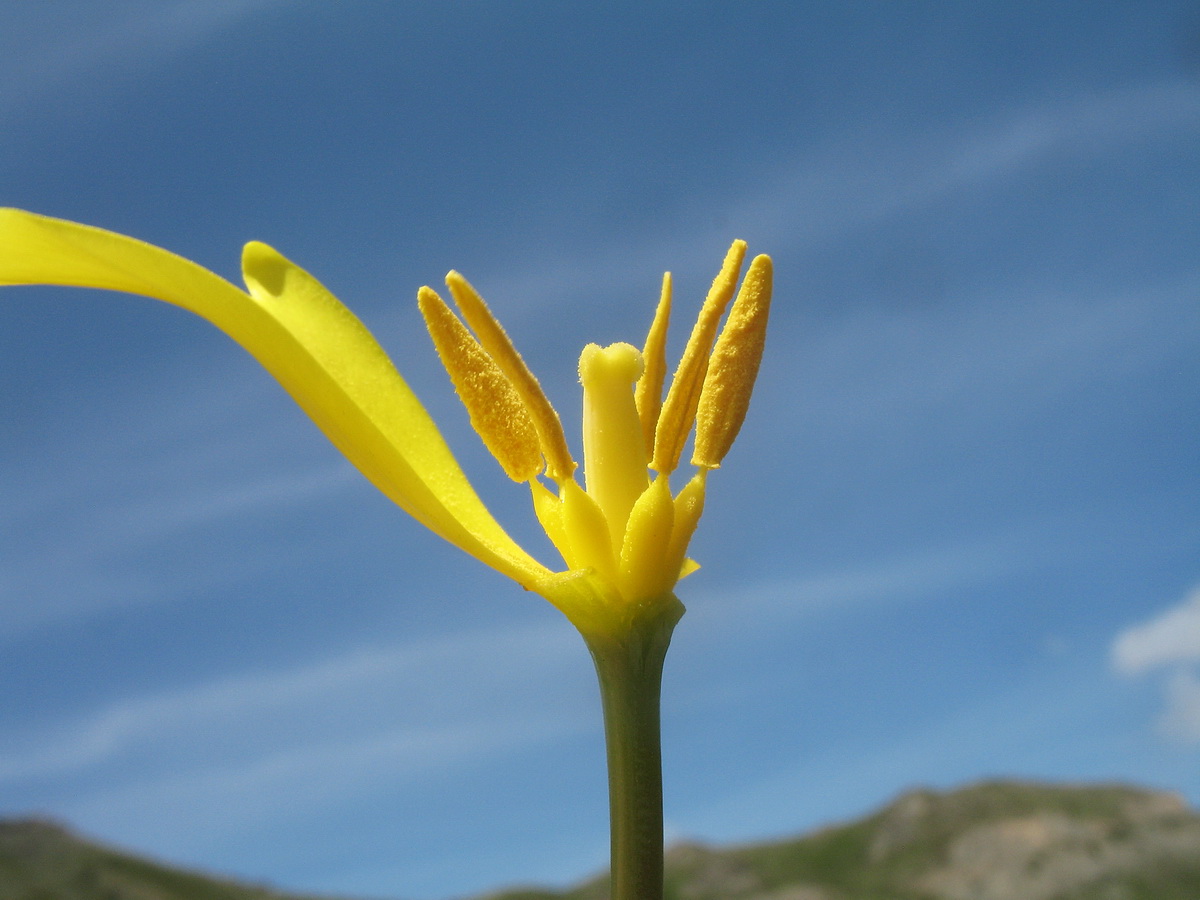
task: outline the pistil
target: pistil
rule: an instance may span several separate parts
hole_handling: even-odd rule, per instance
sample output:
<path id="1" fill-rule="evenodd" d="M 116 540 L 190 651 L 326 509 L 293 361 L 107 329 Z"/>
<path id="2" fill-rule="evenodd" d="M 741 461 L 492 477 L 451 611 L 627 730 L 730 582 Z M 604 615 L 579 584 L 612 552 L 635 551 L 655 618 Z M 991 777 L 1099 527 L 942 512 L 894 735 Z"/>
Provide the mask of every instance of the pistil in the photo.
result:
<path id="1" fill-rule="evenodd" d="M 596 501 L 606 517 L 614 550 L 622 547 L 630 511 L 649 484 L 646 453 L 641 424 L 634 399 L 633 386 L 641 374 L 643 366 L 641 353 L 631 344 L 617 343 L 605 348 L 590 343 L 581 354 L 579 368 L 584 396 L 583 426 L 584 466 L 587 493 Z"/>

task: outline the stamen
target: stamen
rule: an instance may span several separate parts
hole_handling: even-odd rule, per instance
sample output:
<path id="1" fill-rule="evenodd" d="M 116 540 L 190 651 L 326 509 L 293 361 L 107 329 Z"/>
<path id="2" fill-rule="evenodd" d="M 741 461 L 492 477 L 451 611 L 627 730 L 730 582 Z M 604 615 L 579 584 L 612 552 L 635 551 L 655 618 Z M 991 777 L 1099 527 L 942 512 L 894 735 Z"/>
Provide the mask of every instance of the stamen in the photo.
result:
<path id="1" fill-rule="evenodd" d="M 736 288 L 738 276 L 746 249 L 745 241 L 735 241 L 726 255 L 721 271 L 714 281 L 690 336 L 661 412 L 656 432 L 652 468 L 661 473 L 670 473 L 677 467 L 683 448 L 694 421 L 710 352 L 721 317 Z"/>
<path id="2" fill-rule="evenodd" d="M 653 456 L 655 432 L 662 405 L 662 394 L 666 371 L 665 351 L 671 304 L 672 292 L 671 274 L 667 272 L 663 277 L 660 299 L 642 353 L 645 368 L 635 387 L 635 399 L 638 414 L 642 427 L 647 457 Z"/>
<path id="3" fill-rule="evenodd" d="M 478 338 L 479 342 L 504 373 L 523 402 L 536 430 L 549 477 L 560 483 L 571 476 L 576 466 L 571 456 L 559 417 L 537 380 L 516 350 L 503 328 L 475 289 L 455 270 L 446 275 L 446 283 L 465 320 Z"/>
<path id="4" fill-rule="evenodd" d="M 726 323 L 711 355 L 697 410 L 695 451 L 691 463 L 707 468 L 717 468 L 732 445 L 744 420 L 763 353 L 772 289 L 772 263 L 768 256 L 760 255 L 752 261 Z"/>
<path id="5" fill-rule="evenodd" d="M 580 358 L 579 371 L 584 393 L 583 429 L 584 469 L 588 494 L 596 500 L 608 521 L 613 547 L 619 550 L 622 544 L 630 510 L 649 483 L 641 426 L 634 401 L 633 385 L 643 371 L 640 352 L 630 344 L 618 343 L 603 349 L 592 343 L 585 347 Z"/>
<path id="6" fill-rule="evenodd" d="M 437 294 L 427 286 L 418 291 L 418 304 L 438 354 L 459 396 L 468 412 L 472 426 L 511 479 L 520 482 L 532 480 L 543 466 L 537 434 L 525 406 L 505 375 Z"/>

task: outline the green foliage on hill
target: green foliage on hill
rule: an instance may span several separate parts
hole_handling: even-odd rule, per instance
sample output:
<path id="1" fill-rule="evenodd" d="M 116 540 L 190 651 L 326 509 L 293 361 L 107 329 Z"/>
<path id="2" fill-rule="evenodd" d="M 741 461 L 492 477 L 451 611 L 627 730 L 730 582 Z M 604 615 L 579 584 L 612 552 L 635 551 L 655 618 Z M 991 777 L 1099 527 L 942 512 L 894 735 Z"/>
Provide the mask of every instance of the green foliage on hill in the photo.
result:
<path id="1" fill-rule="evenodd" d="M 0 900 L 298 900 L 265 889 L 212 878 L 154 863 L 84 841 L 57 825 L 37 820 L 0 821 Z"/>
<path id="2" fill-rule="evenodd" d="M 1200 897 L 1200 818 L 1174 795 L 1119 786 L 1059 786 L 1012 782 L 989 782 L 951 792 L 920 790 L 908 793 L 873 815 L 789 840 L 720 849 L 689 843 L 671 848 L 667 858 L 667 900 L 1195 900 Z M 0 822 L 0 900 L 300 900 L 304 899 L 178 870 L 80 840 L 56 825 L 35 821 Z M 606 900 L 606 878 L 598 877 L 564 893 L 530 888 L 493 894 L 487 900 Z"/>

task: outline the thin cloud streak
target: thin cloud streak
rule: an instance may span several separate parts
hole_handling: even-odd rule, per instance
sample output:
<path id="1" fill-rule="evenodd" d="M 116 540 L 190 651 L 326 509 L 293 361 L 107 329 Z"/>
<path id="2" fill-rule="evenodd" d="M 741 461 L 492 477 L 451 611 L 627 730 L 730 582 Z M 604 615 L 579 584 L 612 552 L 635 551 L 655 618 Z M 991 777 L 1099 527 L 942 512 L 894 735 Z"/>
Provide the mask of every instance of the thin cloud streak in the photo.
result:
<path id="1" fill-rule="evenodd" d="M 870 155 L 839 148 L 836 162 L 804 159 L 762 181 L 771 185 L 771 192 L 750 198 L 730 215 L 733 221 L 747 221 L 772 234 L 796 236 L 796 246 L 827 243 L 857 229 L 952 196 L 961 201 L 961 192 L 981 188 L 1052 158 L 1089 158 L 1114 152 L 1130 141 L 1200 131 L 1200 88 L 1188 81 L 1149 84 L 1112 93 L 1011 111 L 997 122 L 969 132 L 926 135 L 913 142 L 857 142 L 870 148 Z"/>
<path id="2" fill-rule="evenodd" d="M 647 307 L 657 298 L 657 281 L 644 273 L 659 273 L 664 269 L 697 277 L 715 275 L 716 265 L 707 248 L 724 245 L 733 237 L 772 236 L 774 254 L 842 241 L 854 231 L 951 197 L 966 203 L 963 192 L 976 191 L 1050 159 L 1087 158 L 1113 153 L 1129 142 L 1200 131 L 1200 88 L 1189 82 L 1160 82 L 1099 95 L 1017 109 L 972 130 L 926 134 L 918 140 L 884 136 L 868 141 L 855 138 L 853 152 L 841 146 L 824 155 L 810 151 L 772 171 L 742 174 L 745 184 L 768 186 L 733 199 L 727 208 L 693 219 L 698 223 L 719 221 L 720 227 L 701 224 L 684 233 L 665 234 L 631 244 L 624 235 L 606 245 L 590 243 L 586 257 L 554 260 L 536 259 L 537 268 L 496 273 L 480 286 L 490 298 L 502 298 L 506 318 L 537 317 L 559 306 L 583 284 L 607 284 L 615 296 L 646 296 Z M 731 234 L 728 223 L 752 223 L 754 234 Z"/>
<path id="3" fill-rule="evenodd" d="M 107 765 L 163 744 L 205 742 L 207 736 L 239 730 L 247 734 L 267 730 L 286 743 L 309 740 L 304 735 L 343 728 L 348 709 L 357 729 L 376 727 L 375 717 L 355 714 L 369 697 L 372 705 L 383 695 L 419 693 L 421 702 L 388 704 L 426 717 L 428 708 L 440 709 L 439 715 L 478 715 L 480 711 L 464 701 L 474 696 L 464 685 L 490 684 L 488 694 L 506 692 L 499 685 L 509 686 L 518 697 L 522 684 L 543 682 L 555 672 L 577 661 L 578 647 L 564 628 L 541 625 L 456 634 L 384 647 L 368 647 L 332 659 L 284 670 L 243 674 L 179 690 L 138 695 L 77 719 L 56 723 L 34 735 L 7 735 L 7 743 L 21 745 L 19 750 L 0 757 L 0 783 L 67 775 Z M 522 660 L 519 668 L 510 665 L 513 658 Z M 431 683 L 429 672 L 442 673 Z"/>
<path id="4" fill-rule="evenodd" d="M 178 594 L 178 585 L 161 581 L 141 566 L 121 563 L 188 532 L 324 501 L 341 492 L 358 488 L 362 477 L 347 463 L 338 463 L 282 476 L 261 476 L 239 483 L 218 483 L 132 495 L 111 492 L 111 483 L 90 472 L 93 484 L 73 497 L 70 527 L 49 532 L 35 526 L 42 513 L 34 503 L 25 503 L 25 516 L 7 516 L 1 527 L 12 535 L 0 580 L 0 601 L 8 612 L 0 621 L 0 639 L 94 615 L 108 609 L 155 602 Z M 190 587 L 196 591 L 246 576 L 250 570 L 241 559 L 233 572 L 216 563 L 206 568 L 201 580 L 191 575 Z M 259 560 L 259 567 L 271 565 L 270 560 Z M 51 481 L 51 491 L 57 491 L 57 482 Z"/>
<path id="5" fill-rule="evenodd" d="M 708 639 L 719 641 L 728 637 L 730 608 L 737 610 L 738 619 L 756 628 L 778 628 L 782 622 L 848 614 L 860 610 L 864 605 L 901 604 L 929 598 L 950 589 L 978 583 L 1012 571 L 1020 559 L 1010 552 L 1011 548 L 982 542 L 924 549 L 912 553 L 870 561 L 838 571 L 755 585 L 747 588 L 714 592 L 699 590 L 689 596 L 689 628 L 693 621 Z"/>
<path id="6" fill-rule="evenodd" d="M 202 843 L 213 834 L 227 838 L 231 833 L 283 815 L 311 814 L 328 805 L 342 805 L 361 795 L 378 791 L 381 784 L 393 790 L 455 770 L 490 765 L 498 755 L 599 728 L 589 710 L 574 718 L 527 713 L 523 715 L 506 714 L 481 717 L 471 722 L 437 726 L 402 727 L 381 734 L 293 746 L 234 765 L 216 765 L 98 790 L 64 804 L 68 818 L 109 834 L 145 833 L 146 821 L 154 821 L 159 837 L 187 846 Z M 168 808 L 179 827 L 173 831 L 160 816 Z"/>
<path id="7" fill-rule="evenodd" d="M 33 43 L 28 42 L 30 27 L 14 27 L 11 33 L 25 35 L 26 41 L 8 45 L 0 63 L 0 79 L 7 87 L 0 100 L 0 116 L 12 116 L 85 84 L 89 91 L 99 86 L 114 90 L 153 67 L 167 63 L 180 65 L 185 54 L 252 16 L 284 4 L 287 0 L 213 0 L 203 3 L 181 0 L 173 3 L 144 3 L 120 17 L 110 12 L 100 22 L 91 17 L 96 8 L 82 11 L 67 4 L 54 19 L 55 27 Z M 49 21 L 40 13 L 31 22 Z M 21 11 L 14 12 L 20 22 Z"/>

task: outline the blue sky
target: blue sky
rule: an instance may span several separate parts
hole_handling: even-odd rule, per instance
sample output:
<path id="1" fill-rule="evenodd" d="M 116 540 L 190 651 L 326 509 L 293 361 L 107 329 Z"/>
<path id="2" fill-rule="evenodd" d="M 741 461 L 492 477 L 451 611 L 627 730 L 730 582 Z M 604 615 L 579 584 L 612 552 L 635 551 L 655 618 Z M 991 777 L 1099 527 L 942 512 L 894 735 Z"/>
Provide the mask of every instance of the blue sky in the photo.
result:
<path id="1" fill-rule="evenodd" d="M 739 443 L 714 478 L 694 554 L 705 567 L 679 588 L 688 609 L 668 658 L 663 701 L 669 837 L 729 842 L 781 835 L 863 813 L 915 784 L 948 787 L 991 776 L 1138 782 L 1200 799 L 1200 22 L 1190 2 L 608 4 L 440 2 L 67 2 L 0 5 L 0 203 L 104 226 L 166 246 L 236 281 L 241 244 L 263 239 L 317 275 L 371 326 L 438 421 L 473 481 L 512 534 L 550 560 L 520 487 L 509 483 L 472 434 L 419 323 L 414 291 L 457 267 L 485 294 L 575 433 L 579 423 L 576 357 L 585 342 L 642 341 L 664 269 L 674 272 L 679 309 L 698 303 L 733 237 L 776 259 L 776 305 L 760 386 Z M 6 288 L 0 306 L 0 814 L 48 814 L 101 839 L 174 862 L 305 891 L 433 900 L 524 881 L 564 885 L 605 865 L 608 830 L 598 700 L 583 643 L 556 611 L 415 525 L 355 473 L 250 358 L 200 319 L 144 298 L 47 288 Z"/>

